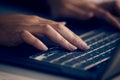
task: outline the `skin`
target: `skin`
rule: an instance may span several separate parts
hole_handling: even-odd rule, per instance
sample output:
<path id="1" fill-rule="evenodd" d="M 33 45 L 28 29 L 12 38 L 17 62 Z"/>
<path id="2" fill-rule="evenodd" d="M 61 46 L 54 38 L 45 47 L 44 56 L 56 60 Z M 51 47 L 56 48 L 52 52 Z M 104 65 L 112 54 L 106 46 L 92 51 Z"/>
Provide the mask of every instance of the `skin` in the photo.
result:
<path id="1" fill-rule="evenodd" d="M 120 13 L 120 1 L 118 0 L 116 2 L 116 0 L 113 2 L 108 2 L 97 4 L 93 2 L 87 2 L 84 0 L 48 0 L 48 2 L 51 7 L 51 11 L 53 15 L 53 16 L 58 17 L 69 17 L 78 19 L 83 20 L 87 20 L 93 17 L 102 18 L 102 19 L 107 21 L 113 25 L 120 29 L 120 25 L 119 21 L 109 12 L 112 8 L 114 4 L 116 6 L 114 6 L 117 12 Z M 89 1 L 91 0 L 87 0 Z"/>
<path id="2" fill-rule="evenodd" d="M 49 38 L 53 41 L 61 46 L 66 49 L 72 51 L 78 49 L 76 48 L 80 49 L 85 50 L 89 48 L 85 42 L 78 36 L 71 31 L 65 26 L 65 22 L 57 22 L 43 18 L 37 16 L 31 15 L 15 14 L 10 14 L 12 15 L 8 15 L 0 16 L 0 45 L 9 46 L 15 46 L 20 44 L 24 42 L 25 42 L 33 46 L 42 51 L 48 50 L 47 46 L 41 41 L 36 37 L 34 36 L 45 36 Z"/>
<path id="3" fill-rule="evenodd" d="M 120 0 L 117 0 L 115 3 L 115 8 L 119 16 L 120 16 Z"/>

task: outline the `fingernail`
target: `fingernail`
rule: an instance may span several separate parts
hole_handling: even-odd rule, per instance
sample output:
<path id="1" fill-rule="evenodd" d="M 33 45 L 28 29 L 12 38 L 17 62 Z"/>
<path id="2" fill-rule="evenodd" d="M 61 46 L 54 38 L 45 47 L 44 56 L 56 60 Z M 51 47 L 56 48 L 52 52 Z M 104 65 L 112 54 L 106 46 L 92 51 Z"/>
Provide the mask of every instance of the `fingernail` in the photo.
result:
<path id="1" fill-rule="evenodd" d="M 43 51 L 47 51 L 48 49 L 49 48 L 45 47 L 44 46 Z"/>
<path id="2" fill-rule="evenodd" d="M 58 22 L 61 24 L 66 25 L 66 22 Z"/>
<path id="3" fill-rule="evenodd" d="M 87 45 L 88 44 L 83 41 L 82 44 L 82 49 L 85 50 L 89 49 L 90 47 Z"/>
<path id="4" fill-rule="evenodd" d="M 69 45 L 69 50 L 72 51 L 76 50 L 78 48 L 72 45 Z"/>
<path id="5" fill-rule="evenodd" d="M 43 44 L 42 46 L 40 45 L 38 45 L 38 49 L 42 51 L 47 51 L 48 49 L 48 47 L 47 46 Z M 41 44 L 41 43 L 40 42 L 40 44 Z"/>

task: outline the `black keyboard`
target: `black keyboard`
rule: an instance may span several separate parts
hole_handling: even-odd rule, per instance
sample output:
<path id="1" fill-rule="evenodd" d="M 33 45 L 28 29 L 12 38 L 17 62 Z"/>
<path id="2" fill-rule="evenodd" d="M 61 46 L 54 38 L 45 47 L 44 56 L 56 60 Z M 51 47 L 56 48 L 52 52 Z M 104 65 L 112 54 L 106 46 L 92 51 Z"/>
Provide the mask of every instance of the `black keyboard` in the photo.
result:
<path id="1" fill-rule="evenodd" d="M 88 32 L 81 35 L 80 36 L 90 47 L 91 48 L 85 51 L 79 50 L 78 50 L 71 52 L 68 51 L 60 48 L 58 47 L 51 48 L 47 51 L 45 52 L 41 52 L 34 55 L 30 56 L 30 59 L 34 59 L 35 60 L 48 62 L 52 64 L 57 64 L 61 66 L 68 66 L 74 68 L 86 70 L 90 69 L 104 62 L 105 62 L 110 59 L 112 51 L 114 50 L 116 46 L 116 42 L 120 39 L 120 36 L 118 32 L 112 31 L 107 31 L 103 29 L 95 29 L 97 30 L 93 30 Z"/>

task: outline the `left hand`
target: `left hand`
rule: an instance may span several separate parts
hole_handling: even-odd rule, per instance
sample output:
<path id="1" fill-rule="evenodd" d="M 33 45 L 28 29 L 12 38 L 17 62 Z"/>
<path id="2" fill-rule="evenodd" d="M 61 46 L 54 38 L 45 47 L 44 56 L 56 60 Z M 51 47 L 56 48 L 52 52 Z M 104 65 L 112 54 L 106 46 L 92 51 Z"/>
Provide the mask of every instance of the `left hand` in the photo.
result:
<path id="1" fill-rule="evenodd" d="M 0 45 L 7 46 L 15 46 L 23 43 L 24 42 L 28 43 L 29 44 L 42 51 L 44 51 L 48 49 L 48 47 L 39 39 L 35 36 L 43 36 L 47 37 L 54 42 L 58 44 L 62 47 L 70 51 L 76 50 L 77 48 L 80 49 L 85 50 L 89 48 L 85 42 L 78 36 L 66 27 L 64 22 L 58 22 L 33 15 L 16 14 L 10 14 L 8 15 L 4 15 L 0 16 Z"/>

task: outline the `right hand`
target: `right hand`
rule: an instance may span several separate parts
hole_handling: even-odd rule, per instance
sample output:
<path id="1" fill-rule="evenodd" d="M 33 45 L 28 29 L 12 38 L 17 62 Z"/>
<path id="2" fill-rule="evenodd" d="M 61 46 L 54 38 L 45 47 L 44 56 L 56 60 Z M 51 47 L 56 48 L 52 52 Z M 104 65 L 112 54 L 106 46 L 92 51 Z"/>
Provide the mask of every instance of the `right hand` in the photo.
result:
<path id="1" fill-rule="evenodd" d="M 8 15 L 0 16 L 0 45 L 9 46 L 15 46 L 20 44 L 24 42 L 25 42 L 33 46 L 42 51 L 46 50 L 48 49 L 46 45 L 41 41 L 34 36 L 45 36 L 49 38 L 53 41 L 58 44 L 64 48 L 69 50 L 72 51 L 78 48 L 84 50 L 88 48 L 87 44 L 81 39 L 80 38 L 80 37 L 75 34 L 70 30 L 66 27 L 64 22 L 57 22 L 50 20 L 46 19 L 36 16 L 30 15 L 14 14 L 12 15 Z"/>
<path id="2" fill-rule="evenodd" d="M 120 0 L 116 0 L 115 4 L 116 8 L 115 8 L 117 12 L 119 15 L 120 17 Z"/>
<path id="3" fill-rule="evenodd" d="M 111 24 L 119 28 L 120 30 L 120 24 L 118 20 L 108 11 L 104 9 L 96 4 L 92 2 L 87 2 L 84 0 L 48 0 L 48 2 L 51 8 L 51 13 L 52 11 L 53 16 L 58 17 L 69 17 L 78 19 L 82 20 L 86 20 L 91 18 L 94 17 L 101 18 L 107 21 Z"/>

